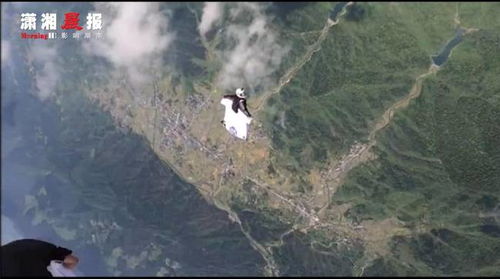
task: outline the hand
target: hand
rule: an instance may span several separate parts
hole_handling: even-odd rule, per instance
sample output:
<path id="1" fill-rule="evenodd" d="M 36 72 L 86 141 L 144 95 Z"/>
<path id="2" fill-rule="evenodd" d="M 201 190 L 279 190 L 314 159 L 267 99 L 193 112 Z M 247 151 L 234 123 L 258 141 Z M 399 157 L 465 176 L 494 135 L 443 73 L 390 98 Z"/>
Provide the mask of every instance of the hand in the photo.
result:
<path id="1" fill-rule="evenodd" d="M 79 259 L 75 256 L 71 254 L 66 256 L 63 262 L 63 266 L 66 268 L 70 269 L 74 269 L 78 263 L 79 261 Z"/>

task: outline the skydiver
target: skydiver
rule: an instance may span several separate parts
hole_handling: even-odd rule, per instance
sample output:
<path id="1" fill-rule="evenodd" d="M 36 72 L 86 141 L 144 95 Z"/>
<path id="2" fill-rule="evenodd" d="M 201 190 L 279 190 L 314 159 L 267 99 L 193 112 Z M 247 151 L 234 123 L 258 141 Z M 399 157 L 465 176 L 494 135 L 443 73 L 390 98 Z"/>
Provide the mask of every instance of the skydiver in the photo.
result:
<path id="1" fill-rule="evenodd" d="M 237 94 L 225 95 L 224 94 L 224 98 L 228 98 L 228 99 L 232 100 L 232 108 L 235 113 L 237 113 L 239 109 L 242 113 L 244 113 L 247 117 L 251 118 L 252 117 L 247 108 L 246 99 L 246 95 L 244 91 L 244 88 L 238 88 L 235 93 Z"/>
<path id="2" fill-rule="evenodd" d="M 246 96 L 243 88 L 238 88 L 234 95 L 224 95 L 220 103 L 225 107 L 225 111 L 224 118 L 221 122 L 228 132 L 232 135 L 238 138 L 245 140 L 247 139 L 248 127 L 252 120 L 252 117 L 247 108 L 246 101 Z M 241 111 L 241 113 L 237 112 Z"/>

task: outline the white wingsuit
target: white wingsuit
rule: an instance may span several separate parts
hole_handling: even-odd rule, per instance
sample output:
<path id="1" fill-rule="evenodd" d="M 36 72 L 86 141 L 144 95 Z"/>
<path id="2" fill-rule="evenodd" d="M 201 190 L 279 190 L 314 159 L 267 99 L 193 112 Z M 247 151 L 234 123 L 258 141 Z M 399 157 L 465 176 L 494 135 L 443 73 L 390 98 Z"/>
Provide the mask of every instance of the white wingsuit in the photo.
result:
<path id="1" fill-rule="evenodd" d="M 228 98 L 223 98 L 220 103 L 225 106 L 225 113 L 223 123 L 225 127 L 229 132 L 232 135 L 236 137 L 241 139 L 246 140 L 248 136 L 248 125 L 252 122 L 252 118 L 247 116 L 240 110 L 236 113 L 233 111 L 232 106 L 233 101 Z M 238 90 L 237 93 L 241 93 Z"/>

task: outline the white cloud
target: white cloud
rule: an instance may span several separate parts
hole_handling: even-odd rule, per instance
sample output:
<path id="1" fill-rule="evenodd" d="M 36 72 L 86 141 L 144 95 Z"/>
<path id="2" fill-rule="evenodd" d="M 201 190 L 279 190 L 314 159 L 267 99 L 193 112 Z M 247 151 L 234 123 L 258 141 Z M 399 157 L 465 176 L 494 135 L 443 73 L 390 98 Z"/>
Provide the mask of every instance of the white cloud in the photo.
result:
<path id="1" fill-rule="evenodd" d="M 223 4 L 225 3 L 215 2 L 205 2 L 202 16 L 201 21 L 198 27 L 199 27 L 200 35 L 203 36 L 211 29 L 213 24 L 220 19 L 221 16 L 223 11 Z"/>
<path id="2" fill-rule="evenodd" d="M 39 98 L 43 101 L 50 97 L 55 95 L 55 89 L 60 76 L 60 70 L 58 65 L 57 67 L 57 49 L 56 45 L 51 46 L 47 44 L 47 41 L 43 41 L 34 43 L 27 54 L 29 56 L 28 60 L 33 64 L 41 66 L 36 70 L 35 75 L 36 86 L 38 90 L 37 94 Z"/>
<path id="3" fill-rule="evenodd" d="M 96 11 L 103 13 L 103 38 L 93 40 L 85 44 L 84 47 L 87 52 L 96 55 L 106 57 L 116 68 L 125 70 L 131 83 L 136 86 L 140 86 L 144 82 L 149 80 L 147 72 L 161 65 L 161 52 L 165 51 L 173 39 L 173 34 L 167 33 L 168 23 L 168 19 L 159 12 L 160 3 L 118 2 L 116 3 L 95 3 Z"/>
<path id="4" fill-rule="evenodd" d="M 231 90 L 238 87 L 249 87 L 250 89 L 259 87 L 263 90 L 267 90 L 275 81 L 272 76 L 278 68 L 281 63 L 282 58 L 286 55 L 290 48 L 278 42 L 278 36 L 275 31 L 271 28 L 269 17 L 265 15 L 260 5 L 256 3 L 239 3 L 230 10 L 230 15 L 236 23 L 228 26 L 225 33 L 227 43 L 232 41 L 236 43 L 234 47 L 228 50 L 224 50 L 221 54 L 224 64 L 218 80 L 219 85 L 224 89 Z M 248 16 L 252 16 L 250 21 L 248 24 Z"/>

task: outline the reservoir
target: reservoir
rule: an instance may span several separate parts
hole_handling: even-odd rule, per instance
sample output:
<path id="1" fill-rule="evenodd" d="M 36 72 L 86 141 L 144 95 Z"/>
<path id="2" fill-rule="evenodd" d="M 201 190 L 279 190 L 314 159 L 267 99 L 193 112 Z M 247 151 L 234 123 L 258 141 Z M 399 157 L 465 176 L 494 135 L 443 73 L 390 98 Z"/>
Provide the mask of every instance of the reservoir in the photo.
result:
<path id="1" fill-rule="evenodd" d="M 430 56 L 432 60 L 435 65 L 440 66 L 444 64 L 447 60 L 450 54 L 452 49 L 460 43 L 463 39 L 463 35 L 465 31 L 463 28 L 458 28 L 456 32 L 455 37 L 448 42 L 437 55 Z"/>

